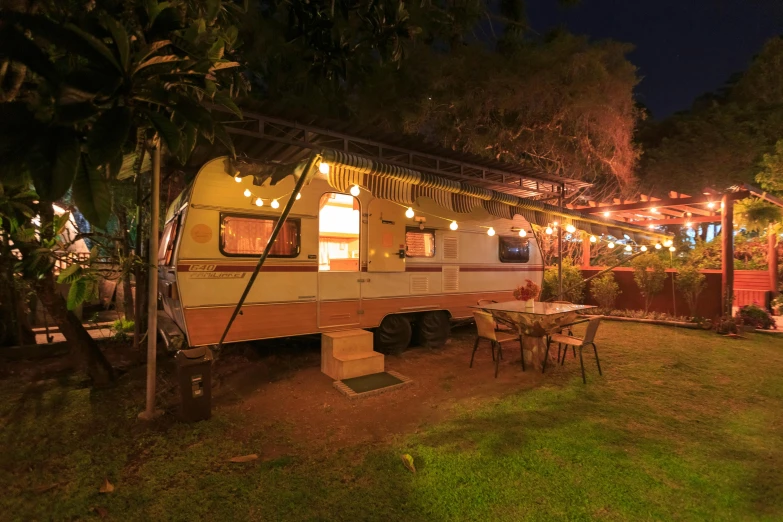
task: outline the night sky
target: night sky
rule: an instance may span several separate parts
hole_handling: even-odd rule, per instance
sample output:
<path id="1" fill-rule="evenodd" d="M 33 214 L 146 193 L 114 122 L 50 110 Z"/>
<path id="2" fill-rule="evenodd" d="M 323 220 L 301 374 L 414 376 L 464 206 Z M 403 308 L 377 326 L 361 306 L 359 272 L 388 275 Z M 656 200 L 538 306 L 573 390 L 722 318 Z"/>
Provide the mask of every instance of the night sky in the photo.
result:
<path id="1" fill-rule="evenodd" d="M 532 27 L 541 34 L 552 27 L 565 26 L 573 33 L 589 35 L 595 39 L 609 38 L 634 44 L 637 49 L 627 57 L 637 66 L 642 80 L 637 89 L 638 99 L 650 109 L 654 118 L 659 119 L 688 108 L 697 96 L 722 86 L 732 73 L 744 70 L 766 40 L 783 32 L 783 3 L 778 0 L 584 0 L 576 7 L 559 7 L 557 0 L 527 0 L 527 11 Z"/>

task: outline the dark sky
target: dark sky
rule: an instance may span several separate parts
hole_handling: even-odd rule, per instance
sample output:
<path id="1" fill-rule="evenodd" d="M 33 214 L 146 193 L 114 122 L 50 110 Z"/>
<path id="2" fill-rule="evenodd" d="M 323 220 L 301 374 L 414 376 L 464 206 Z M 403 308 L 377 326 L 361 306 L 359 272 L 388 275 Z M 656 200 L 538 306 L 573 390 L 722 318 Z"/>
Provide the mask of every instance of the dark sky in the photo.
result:
<path id="1" fill-rule="evenodd" d="M 559 8 L 557 0 L 527 0 L 527 12 L 534 30 L 544 32 L 551 27 L 564 26 L 574 33 L 589 35 L 596 39 L 609 38 L 634 44 L 637 49 L 628 57 L 638 68 L 642 80 L 637 89 L 637 98 L 650 109 L 654 118 L 659 119 L 688 108 L 696 97 L 721 86 L 733 72 L 743 71 L 768 38 L 783 33 L 783 0 L 584 0 L 576 7 Z"/>

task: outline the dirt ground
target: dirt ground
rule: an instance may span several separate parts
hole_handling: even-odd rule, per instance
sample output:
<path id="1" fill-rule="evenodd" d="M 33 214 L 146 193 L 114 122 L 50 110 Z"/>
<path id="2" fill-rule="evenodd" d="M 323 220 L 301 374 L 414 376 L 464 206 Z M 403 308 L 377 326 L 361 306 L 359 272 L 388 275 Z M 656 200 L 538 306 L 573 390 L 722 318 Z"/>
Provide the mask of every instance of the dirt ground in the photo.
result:
<path id="1" fill-rule="evenodd" d="M 320 355 L 318 338 L 294 347 L 295 355 L 279 355 L 284 348 L 277 346 L 266 347 L 277 354 L 249 362 L 245 355 L 228 355 L 217 363 L 214 396 L 214 414 L 218 415 L 223 411 L 232 411 L 247 419 L 248 433 L 263 434 L 268 458 L 287 453 L 307 444 L 309 450 L 343 447 L 384 442 L 397 435 L 416 431 L 422 426 L 439 421 L 452 414 L 462 404 L 500 396 L 539 385 L 542 381 L 554 383 L 578 368 L 570 358 L 564 368 L 548 369 L 546 374 L 530 370 L 522 372 L 518 343 L 506 343 L 498 377 L 494 379 L 494 366 L 488 345 L 480 345 L 472 370 L 469 365 L 475 335 L 473 326 L 455 328 L 447 344 L 441 349 L 412 348 L 398 356 L 386 356 L 386 370 L 392 370 L 412 379 L 412 384 L 383 394 L 351 400 L 334 389 L 332 379 L 320 372 Z"/>

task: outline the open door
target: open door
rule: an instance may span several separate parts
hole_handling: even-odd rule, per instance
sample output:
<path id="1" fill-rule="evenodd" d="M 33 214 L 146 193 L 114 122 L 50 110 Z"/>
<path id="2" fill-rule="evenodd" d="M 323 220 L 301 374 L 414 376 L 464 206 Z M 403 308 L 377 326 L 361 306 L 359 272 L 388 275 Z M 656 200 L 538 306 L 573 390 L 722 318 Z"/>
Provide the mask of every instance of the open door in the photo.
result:
<path id="1" fill-rule="evenodd" d="M 368 216 L 369 235 L 368 240 L 368 272 L 405 272 L 405 229 L 406 225 L 405 208 L 396 203 L 380 199 L 374 199 L 369 203 Z"/>

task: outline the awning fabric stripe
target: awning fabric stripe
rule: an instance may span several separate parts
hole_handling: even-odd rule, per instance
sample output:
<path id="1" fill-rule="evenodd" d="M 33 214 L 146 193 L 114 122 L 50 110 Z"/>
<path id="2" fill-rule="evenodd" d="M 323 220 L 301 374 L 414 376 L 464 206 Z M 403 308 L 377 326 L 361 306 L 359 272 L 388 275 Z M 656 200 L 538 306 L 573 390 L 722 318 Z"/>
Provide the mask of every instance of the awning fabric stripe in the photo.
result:
<path id="1" fill-rule="evenodd" d="M 480 205 L 495 217 L 509 219 L 518 214 L 532 224 L 543 227 L 555 220 L 572 224 L 579 229 L 595 235 L 607 234 L 619 239 L 626 235 L 637 242 L 668 238 L 665 234 L 650 231 L 640 226 L 599 217 L 525 198 L 480 187 L 403 167 L 375 161 L 361 156 L 330 149 L 321 152 L 323 160 L 331 166 L 327 178 L 329 185 L 341 192 L 347 192 L 355 184 L 369 191 L 376 197 L 390 200 L 405 205 L 413 205 L 419 197 L 429 197 L 446 209 L 459 213 L 468 213 Z"/>

